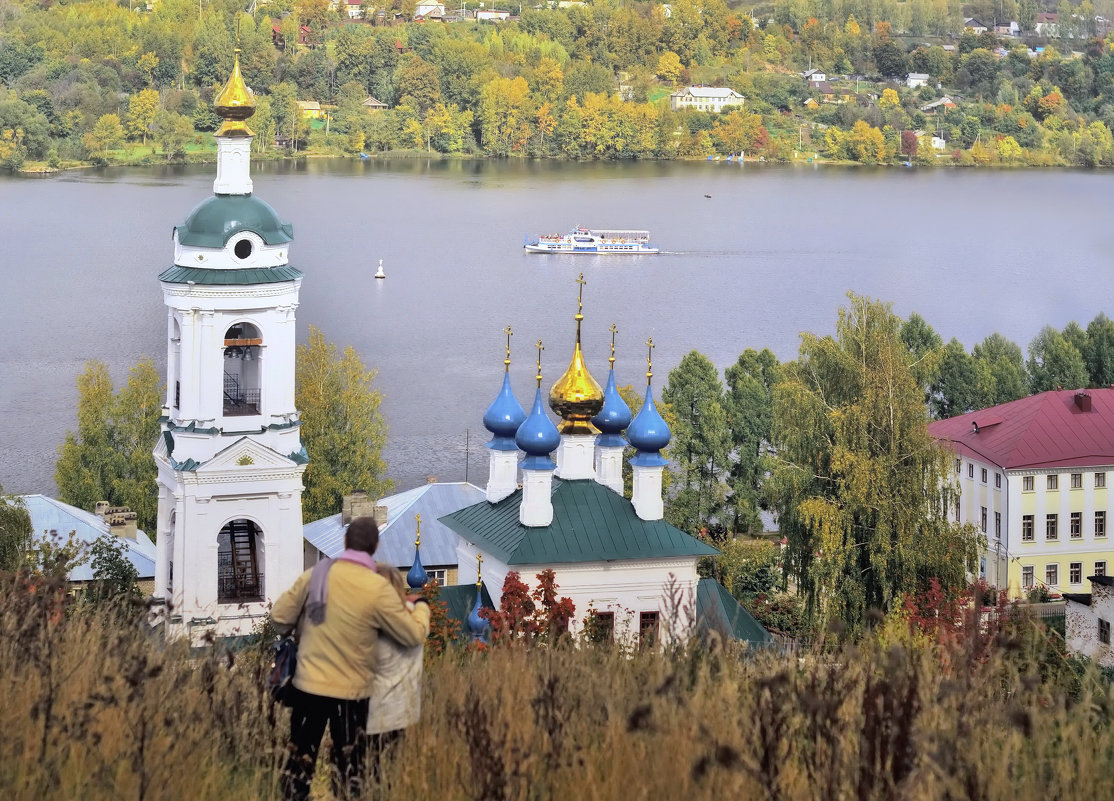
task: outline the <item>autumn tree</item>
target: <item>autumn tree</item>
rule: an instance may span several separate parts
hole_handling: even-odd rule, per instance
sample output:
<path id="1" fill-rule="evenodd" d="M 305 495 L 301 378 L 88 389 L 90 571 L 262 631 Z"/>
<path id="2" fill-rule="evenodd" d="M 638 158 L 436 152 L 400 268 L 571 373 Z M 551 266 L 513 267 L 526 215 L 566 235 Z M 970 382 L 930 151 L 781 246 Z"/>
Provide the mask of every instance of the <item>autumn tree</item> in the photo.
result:
<path id="1" fill-rule="evenodd" d="M 125 132 L 117 114 L 105 114 L 98 119 L 91 130 L 85 133 L 82 138 L 82 142 L 89 152 L 100 151 L 105 160 L 108 156 L 108 151 L 117 147 L 124 141 Z"/>
<path id="2" fill-rule="evenodd" d="M 143 89 L 129 99 L 127 118 L 127 126 L 129 134 L 134 138 L 141 138 L 144 144 L 159 111 L 160 105 L 159 92 L 153 89 Z"/>
<path id="3" fill-rule="evenodd" d="M 522 151 L 530 136 L 530 122 L 533 116 L 528 85 L 523 77 L 519 76 L 514 78 L 496 78 L 484 85 L 481 93 L 479 118 L 483 145 L 486 151 L 493 155 L 503 156 Z"/>
<path id="4" fill-rule="evenodd" d="M 526 644 L 554 643 L 563 635 L 567 634 L 575 612 L 575 604 L 567 597 L 558 597 L 558 584 L 553 570 L 547 569 L 536 575 L 537 584 L 532 591 L 520 578 L 520 574 L 515 571 L 508 572 L 504 581 L 498 609 L 482 609 L 481 614 L 491 625 L 491 636 L 493 643 L 522 642 Z"/>
<path id="5" fill-rule="evenodd" d="M 91 360 L 78 378 L 77 432 L 69 431 L 60 450 L 54 476 L 61 501 L 91 512 L 98 501 L 107 501 L 114 506 L 128 506 L 137 514 L 137 526 L 154 537 L 157 507 L 156 466 L 152 452 L 159 433 L 159 418 L 163 402 L 162 381 L 151 360 L 143 360 L 131 368 L 126 385 L 116 393 L 106 364 Z"/>
<path id="6" fill-rule="evenodd" d="M 355 490 L 364 490 L 372 499 L 381 497 L 392 489 L 381 453 L 386 440 L 387 425 L 380 409 L 382 395 L 373 386 L 376 371 L 367 369 L 351 345 L 341 352 L 335 344 L 327 342 L 321 330 L 311 326 L 308 344 L 298 345 L 296 357 L 296 405 L 300 413 L 302 438 L 309 460 L 303 479 L 305 489 L 302 496 L 303 518 L 309 522 L 340 512 L 343 495 Z"/>
<path id="7" fill-rule="evenodd" d="M 835 619 L 855 630 L 862 626 L 870 609 L 889 611 L 906 592 L 918 590 L 935 577 L 945 587 L 960 587 L 975 563 L 980 541 L 975 529 L 948 522 L 954 491 L 950 479 L 951 456 L 928 434 L 922 387 L 910 367 L 914 357 L 899 335 L 900 321 L 887 304 L 849 293 L 849 304 L 839 310 L 835 337 L 803 334 L 797 362 L 782 365 L 774 393 L 772 436 L 777 456 L 771 480 L 771 494 L 779 513 L 779 526 L 788 543 L 787 566 L 796 577 L 811 622 L 816 626 Z"/>
<path id="8" fill-rule="evenodd" d="M 679 365 L 670 372 L 666 386 L 662 390 L 662 403 L 673 413 L 671 455 L 677 466 L 677 477 L 666 507 L 666 519 L 683 530 L 693 534 L 717 520 L 725 500 L 724 478 L 730 465 L 731 437 L 724 401 L 724 388 L 715 366 L 699 351 L 691 351 L 683 357 Z"/>
<path id="9" fill-rule="evenodd" d="M 659 56 L 655 72 L 660 79 L 675 87 L 683 69 L 681 62 L 677 54 L 671 51 L 666 51 Z"/>

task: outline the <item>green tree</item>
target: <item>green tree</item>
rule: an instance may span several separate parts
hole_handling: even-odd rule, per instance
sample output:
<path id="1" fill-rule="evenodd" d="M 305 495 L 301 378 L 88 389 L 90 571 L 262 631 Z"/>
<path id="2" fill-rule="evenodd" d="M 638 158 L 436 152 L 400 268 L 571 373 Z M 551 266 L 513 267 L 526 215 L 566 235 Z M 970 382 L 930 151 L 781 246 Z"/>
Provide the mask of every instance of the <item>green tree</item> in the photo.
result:
<path id="1" fill-rule="evenodd" d="M 1083 354 L 1091 385 L 1095 387 L 1108 387 L 1114 385 L 1114 322 L 1101 312 L 1087 325 L 1087 345 Z"/>
<path id="2" fill-rule="evenodd" d="M 758 533 L 761 529 L 760 507 L 763 478 L 770 468 L 768 453 L 771 431 L 773 398 L 772 391 L 778 376 L 779 361 L 770 350 L 764 348 L 760 353 L 748 348 L 725 372 L 727 387 L 725 402 L 734 453 L 730 471 L 730 487 L 729 506 L 733 514 L 732 530 L 736 533 Z"/>
<path id="3" fill-rule="evenodd" d="M 1029 354 L 1028 369 L 1030 380 L 1030 392 L 1036 393 L 1057 389 L 1077 389 L 1088 385 L 1088 374 L 1082 355 L 1076 347 L 1058 331 L 1050 326 L 1045 326 L 1031 342 L 1028 349 Z"/>
<path id="4" fill-rule="evenodd" d="M 175 157 L 184 155 L 187 145 L 192 141 L 196 134 L 190 118 L 167 110 L 160 110 L 157 114 L 151 127 L 157 146 L 163 151 L 168 161 Z"/>
<path id="5" fill-rule="evenodd" d="M 0 572 L 13 572 L 26 563 L 28 551 L 30 550 L 32 535 L 32 526 L 30 516 L 22 499 L 17 496 L 5 496 L 0 486 Z"/>
<path id="6" fill-rule="evenodd" d="M 1028 394 L 1028 378 L 1025 368 L 1023 353 L 1020 346 L 996 332 L 975 345 L 972 353 L 979 376 L 979 407 L 986 407 L 1004 403 L 1024 397 Z"/>
<path id="7" fill-rule="evenodd" d="M 848 306 L 840 309 L 834 338 L 803 334 L 798 361 L 781 367 L 781 379 L 774 389 L 773 439 L 778 457 L 771 481 L 782 533 L 788 540 L 787 567 L 796 575 L 810 621 L 815 625 L 837 619 L 854 630 L 862 626 L 870 609 L 889 611 L 905 595 L 937 579 L 947 589 L 962 586 L 977 557 L 979 539 L 973 527 L 962 528 L 947 519 L 955 492 L 950 481 L 951 456 L 929 436 L 922 390 L 911 368 L 913 357 L 899 335 L 900 321 L 887 304 L 850 294 Z"/>
<path id="8" fill-rule="evenodd" d="M 303 516 L 306 521 L 313 521 L 340 511 L 343 496 L 354 490 L 364 490 L 373 498 L 378 498 L 390 491 L 392 484 L 385 476 L 386 468 L 381 452 L 386 440 L 387 425 L 380 409 L 382 395 L 372 387 L 376 371 L 367 369 L 351 345 L 341 352 L 335 344 L 327 342 L 321 331 L 311 325 L 309 343 L 297 347 L 296 376 L 296 401 L 302 423 L 301 433 L 309 460 L 303 479 Z"/>
<path id="9" fill-rule="evenodd" d="M 943 349 L 936 377 L 931 386 L 931 399 L 930 404 L 934 416 L 941 419 L 964 414 L 978 407 L 979 397 L 978 372 L 973 359 L 959 341 L 953 337 Z"/>
<path id="10" fill-rule="evenodd" d="M 667 383 L 662 392 L 662 402 L 673 414 L 671 454 L 677 464 L 678 476 L 667 504 L 666 516 L 668 520 L 682 530 L 694 533 L 718 520 L 725 498 L 724 476 L 730 465 L 731 435 L 724 406 L 724 388 L 714 365 L 699 351 L 691 351 L 683 357 L 680 364 L 670 372 Z"/>
<path id="11" fill-rule="evenodd" d="M 160 100 L 158 91 L 153 89 L 144 89 L 131 97 L 129 101 L 127 116 L 128 132 L 135 138 L 142 138 L 142 142 L 146 145 L 146 139 L 151 129 L 160 108 Z"/>
<path id="12" fill-rule="evenodd" d="M 107 501 L 114 506 L 128 506 L 137 514 L 137 526 L 153 537 L 157 513 L 156 468 L 152 451 L 158 437 L 161 406 L 163 400 L 161 379 L 151 360 L 143 360 L 131 368 L 127 383 L 116 394 L 106 364 L 91 360 L 77 380 L 78 389 L 77 432 L 68 432 L 59 452 L 55 475 L 60 500 L 90 512 L 98 501 Z"/>
<path id="13" fill-rule="evenodd" d="M 138 570 L 128 558 L 125 544 L 116 536 L 108 534 L 98 538 L 89 548 L 93 580 L 86 590 L 85 600 L 97 604 L 117 605 L 118 610 L 124 615 L 130 611 L 125 604 L 130 600 L 138 600 L 141 596 Z"/>
<path id="14" fill-rule="evenodd" d="M 899 335 L 912 357 L 910 368 L 918 382 L 924 387 L 926 405 L 931 402 L 931 386 L 936 380 L 943 348 L 943 342 L 940 336 L 924 318 L 914 312 L 901 326 Z"/>
<path id="15" fill-rule="evenodd" d="M 105 114 L 99 118 L 92 129 L 83 135 L 82 141 L 88 151 L 92 152 L 101 151 L 103 159 L 107 160 L 109 150 L 118 147 L 123 141 L 125 133 L 119 118 L 116 114 Z"/>

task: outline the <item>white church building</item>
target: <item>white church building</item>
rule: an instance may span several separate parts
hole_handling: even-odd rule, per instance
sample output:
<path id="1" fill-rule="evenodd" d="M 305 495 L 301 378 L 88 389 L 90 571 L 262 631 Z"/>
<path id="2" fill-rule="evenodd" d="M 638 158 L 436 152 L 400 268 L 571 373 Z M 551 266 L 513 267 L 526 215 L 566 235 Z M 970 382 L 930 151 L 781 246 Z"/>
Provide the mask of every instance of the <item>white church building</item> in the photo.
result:
<path id="1" fill-rule="evenodd" d="M 162 433 L 154 451 L 158 472 L 158 506 L 154 597 L 162 602 L 156 611 L 170 637 L 188 635 L 194 643 L 208 635 L 225 637 L 249 634 L 267 613 L 269 605 L 303 570 L 301 498 L 303 473 L 308 459 L 301 440 L 294 396 L 295 316 L 302 274 L 288 263 L 293 231 L 267 203 L 253 196 L 249 157 L 253 134 L 245 123 L 254 111 L 255 99 L 242 79 L 238 58 L 231 77 L 214 104 L 223 122 L 216 136 L 218 162 L 213 196 L 200 203 L 174 232 L 174 264 L 159 276 L 167 314 L 167 396 L 161 421 Z"/>

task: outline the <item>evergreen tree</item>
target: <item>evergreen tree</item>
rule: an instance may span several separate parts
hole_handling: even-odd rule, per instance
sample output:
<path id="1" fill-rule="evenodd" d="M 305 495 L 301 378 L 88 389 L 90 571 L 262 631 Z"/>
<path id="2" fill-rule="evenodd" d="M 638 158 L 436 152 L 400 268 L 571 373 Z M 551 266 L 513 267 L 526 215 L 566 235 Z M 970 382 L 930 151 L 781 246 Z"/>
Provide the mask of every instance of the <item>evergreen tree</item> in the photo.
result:
<path id="1" fill-rule="evenodd" d="M 1030 392 L 1036 393 L 1057 389 L 1075 389 L 1087 386 L 1088 382 L 1087 370 L 1081 353 L 1066 337 L 1051 326 L 1045 326 L 1032 341 L 1029 346 L 1028 370 L 1030 378 Z"/>
<path id="2" fill-rule="evenodd" d="M 98 501 L 107 501 L 114 506 L 128 506 L 137 514 L 137 526 L 154 538 L 157 508 L 156 468 L 152 451 L 158 437 L 160 412 L 163 399 L 161 379 L 151 360 L 143 360 L 132 368 L 125 386 L 116 394 L 106 365 L 96 360 L 87 363 L 85 370 L 77 379 L 79 393 L 77 433 L 67 432 L 65 442 L 60 447 L 55 476 L 60 500 L 90 512 Z"/>
<path id="3" fill-rule="evenodd" d="M 961 528 L 947 519 L 955 493 L 950 482 L 951 457 L 926 431 L 928 419 L 919 384 L 911 368 L 913 357 L 899 335 L 900 321 L 886 304 L 851 294 L 849 305 L 839 311 L 835 338 L 803 334 L 798 362 L 782 365 L 781 378 L 774 390 L 773 442 L 778 453 L 770 488 L 778 508 L 780 529 L 788 541 L 787 566 L 796 577 L 813 625 L 837 619 L 853 629 L 862 626 L 870 609 L 889 611 L 905 594 L 926 586 L 931 578 L 948 588 L 961 587 L 975 563 L 980 538 L 971 526 Z"/>
<path id="4" fill-rule="evenodd" d="M 979 407 L 983 408 L 1011 401 L 1024 397 L 1028 394 L 1028 377 L 1026 373 L 1023 354 L 1020 346 L 996 332 L 987 337 L 973 348 L 973 357 L 979 376 Z"/>
<path id="5" fill-rule="evenodd" d="M 670 522 L 685 531 L 695 533 L 717 519 L 724 500 L 723 477 L 729 466 L 731 439 L 724 403 L 724 389 L 715 366 L 699 351 L 690 351 L 669 375 L 668 381 L 662 392 L 662 402 L 673 412 L 675 424 L 672 430 L 671 453 L 679 468 L 674 491 L 668 502 L 666 515 Z"/>
<path id="6" fill-rule="evenodd" d="M 944 348 L 936 378 L 931 387 L 931 407 L 934 416 L 940 419 L 963 414 L 977 408 L 979 398 L 978 373 L 974 361 L 959 341 L 953 337 Z"/>
<path id="7" fill-rule="evenodd" d="M 371 498 L 380 498 L 392 488 L 381 453 L 386 440 L 387 425 L 380 409 L 382 395 L 372 387 L 376 371 L 367 369 L 351 346 L 341 352 L 335 344 L 327 342 L 321 331 L 311 325 L 309 343 L 297 347 L 296 374 L 296 402 L 302 423 L 301 436 L 310 459 L 303 479 L 305 489 L 302 497 L 303 517 L 308 522 L 340 512 L 343 495 L 355 490 L 365 490 Z"/>
<path id="8" fill-rule="evenodd" d="M 730 489 L 729 506 L 733 514 L 733 531 L 754 533 L 761 530 L 760 510 L 762 481 L 769 468 L 767 452 L 769 446 L 772 415 L 772 389 L 777 380 L 779 363 L 773 353 L 766 348 L 759 352 L 748 349 L 725 372 L 728 390 L 725 399 L 734 454 L 730 470 Z"/>

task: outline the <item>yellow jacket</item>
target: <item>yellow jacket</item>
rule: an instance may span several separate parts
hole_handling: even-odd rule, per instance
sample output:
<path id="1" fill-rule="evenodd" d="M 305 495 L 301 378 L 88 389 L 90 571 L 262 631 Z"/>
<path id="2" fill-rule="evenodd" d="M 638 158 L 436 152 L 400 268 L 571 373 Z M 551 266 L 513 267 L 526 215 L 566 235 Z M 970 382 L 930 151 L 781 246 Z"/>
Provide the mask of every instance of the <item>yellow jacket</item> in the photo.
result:
<path id="1" fill-rule="evenodd" d="M 428 604 L 418 603 L 412 612 L 407 610 L 399 596 L 386 579 L 368 568 L 351 562 L 338 560 L 331 566 L 327 579 L 326 613 L 324 622 L 316 625 L 303 619 L 299 625 L 297 665 L 293 685 L 306 693 L 335 698 L 352 700 L 369 697 L 373 676 L 374 654 L 380 630 L 404 647 L 414 647 L 423 643 L 429 632 L 430 612 Z M 296 623 L 306 600 L 312 570 L 307 570 L 297 579 L 292 587 L 278 598 L 272 609 L 272 618 L 281 630 Z"/>

